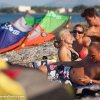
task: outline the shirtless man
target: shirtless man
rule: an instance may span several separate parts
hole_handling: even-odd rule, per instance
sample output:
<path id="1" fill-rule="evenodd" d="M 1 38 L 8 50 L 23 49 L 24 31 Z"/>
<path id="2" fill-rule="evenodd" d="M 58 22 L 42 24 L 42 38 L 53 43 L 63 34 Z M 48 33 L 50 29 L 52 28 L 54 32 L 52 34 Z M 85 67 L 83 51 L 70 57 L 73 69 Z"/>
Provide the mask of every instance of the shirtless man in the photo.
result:
<path id="1" fill-rule="evenodd" d="M 90 47 L 89 52 L 90 60 L 92 60 L 91 63 L 86 63 L 82 65 L 84 66 L 77 68 L 73 68 L 73 70 L 74 71 L 70 72 L 71 80 L 76 83 L 83 85 L 85 85 L 89 83 L 100 84 L 100 43 L 94 42 L 96 43 L 92 43 L 94 44 Z M 77 77 L 76 79 L 74 78 Z"/>
<path id="2" fill-rule="evenodd" d="M 87 31 L 86 30 L 86 34 L 87 36 L 99 38 L 98 41 L 100 38 L 100 17 L 98 17 L 96 10 L 93 8 L 88 8 L 86 9 L 85 9 L 83 13 L 82 12 L 81 16 L 84 17 L 89 25 L 89 27 Z"/>

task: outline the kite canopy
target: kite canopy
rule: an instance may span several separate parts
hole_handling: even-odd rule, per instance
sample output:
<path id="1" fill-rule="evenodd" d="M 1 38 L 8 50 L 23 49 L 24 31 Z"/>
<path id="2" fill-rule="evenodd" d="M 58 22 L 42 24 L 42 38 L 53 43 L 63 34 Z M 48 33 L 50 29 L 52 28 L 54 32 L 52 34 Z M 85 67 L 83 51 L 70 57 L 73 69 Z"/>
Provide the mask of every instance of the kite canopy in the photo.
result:
<path id="1" fill-rule="evenodd" d="M 54 38 L 55 37 L 55 33 L 59 31 L 58 30 L 62 28 L 62 27 L 66 27 L 67 24 L 70 18 L 70 16 L 66 16 L 56 13 L 52 11 L 48 11 L 48 12 L 41 21 L 33 30 L 29 32 L 28 36 L 24 43 L 24 47 L 27 46 L 36 45 L 41 44 L 50 40 Z"/>
<path id="2" fill-rule="evenodd" d="M 38 45 L 53 39 L 55 36 L 55 35 L 61 28 L 66 27 L 67 24 L 70 19 L 70 16 L 65 16 L 52 11 L 48 11 L 48 13 L 42 18 L 41 16 L 42 20 L 40 18 L 35 19 L 34 17 L 29 16 L 25 16 L 20 18 L 14 22 L 12 23 L 6 23 L 0 26 L 0 53 L 2 53 L 13 50 L 18 50 L 26 46 Z"/>
<path id="3" fill-rule="evenodd" d="M 32 26 L 33 26 L 35 22 L 35 18 L 31 16 L 25 16 L 24 18 L 27 24 L 27 25 Z"/>
<path id="4" fill-rule="evenodd" d="M 24 17 L 20 17 L 18 20 L 13 23 L 13 26 L 20 30 L 20 31 L 24 32 L 28 32 L 32 30 L 34 28 L 30 25 L 28 24 L 33 24 L 33 22 L 31 23 L 28 22 L 31 21 L 30 17 L 28 21 L 28 17 L 26 21 Z"/>
<path id="5" fill-rule="evenodd" d="M 29 15 L 24 16 L 24 18 L 26 22 L 26 24 L 30 26 L 34 26 L 35 24 L 39 24 L 40 22 L 43 18 L 43 16 L 36 17 L 32 17 L 34 16 L 27 14 Z"/>
<path id="6" fill-rule="evenodd" d="M 43 29 L 49 33 L 52 33 L 50 32 L 54 33 L 57 29 L 62 27 L 67 24 L 67 23 L 70 18 L 70 16 L 65 16 L 52 11 L 48 11 L 48 12 L 40 23 L 40 25 Z"/>
<path id="7" fill-rule="evenodd" d="M 10 23 L 5 23 L 5 24 L 0 26 L 0 53 L 2 53 L 13 50 L 21 45 L 22 43 L 25 39 L 28 33 L 29 32 L 23 32 L 18 29 L 15 27 Z"/>

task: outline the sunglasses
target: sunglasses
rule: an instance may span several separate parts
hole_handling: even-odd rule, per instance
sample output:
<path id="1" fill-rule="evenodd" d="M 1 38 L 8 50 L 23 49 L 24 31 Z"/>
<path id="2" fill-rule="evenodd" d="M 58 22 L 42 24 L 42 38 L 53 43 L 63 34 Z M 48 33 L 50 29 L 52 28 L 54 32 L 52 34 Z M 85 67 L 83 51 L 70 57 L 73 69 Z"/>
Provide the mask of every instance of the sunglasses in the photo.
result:
<path id="1" fill-rule="evenodd" d="M 77 30 L 73 30 L 72 32 L 74 33 L 83 34 L 83 30 L 82 32 Z"/>

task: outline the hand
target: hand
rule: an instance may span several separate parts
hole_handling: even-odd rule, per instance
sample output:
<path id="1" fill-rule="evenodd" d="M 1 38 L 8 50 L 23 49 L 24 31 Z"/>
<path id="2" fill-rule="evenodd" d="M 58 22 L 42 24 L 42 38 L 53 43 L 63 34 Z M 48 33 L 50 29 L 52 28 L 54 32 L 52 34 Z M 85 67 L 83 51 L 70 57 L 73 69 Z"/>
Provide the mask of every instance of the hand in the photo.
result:
<path id="1" fill-rule="evenodd" d="M 80 81 L 86 84 L 90 83 L 90 79 L 91 80 L 88 76 L 85 75 L 83 78 L 79 79 Z"/>
<path id="2" fill-rule="evenodd" d="M 74 61 L 81 61 L 83 59 L 79 58 Z"/>
<path id="3" fill-rule="evenodd" d="M 49 66 L 49 67 L 51 71 L 56 70 L 54 69 L 58 67 L 57 66 L 52 64 L 52 65 Z"/>
<path id="4" fill-rule="evenodd" d="M 50 69 L 53 70 L 55 69 L 59 66 L 61 66 L 61 63 L 60 62 L 56 62 L 54 63 L 50 63 L 49 66 L 50 64 Z"/>

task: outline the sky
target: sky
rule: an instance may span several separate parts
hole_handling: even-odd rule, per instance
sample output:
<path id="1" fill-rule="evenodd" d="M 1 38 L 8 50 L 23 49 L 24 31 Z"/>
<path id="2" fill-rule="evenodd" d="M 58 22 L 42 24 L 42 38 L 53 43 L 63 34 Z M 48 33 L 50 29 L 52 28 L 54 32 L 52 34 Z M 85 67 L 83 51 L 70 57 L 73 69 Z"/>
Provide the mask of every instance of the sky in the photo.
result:
<path id="1" fill-rule="evenodd" d="M 49 6 L 53 7 L 51 6 L 56 7 L 62 7 L 71 8 L 77 5 L 83 4 L 86 5 L 91 6 L 96 5 L 100 5 L 100 0 L 0 0 L 0 7 L 14 7 L 15 5 L 15 7 L 20 5 L 35 6 Z"/>

